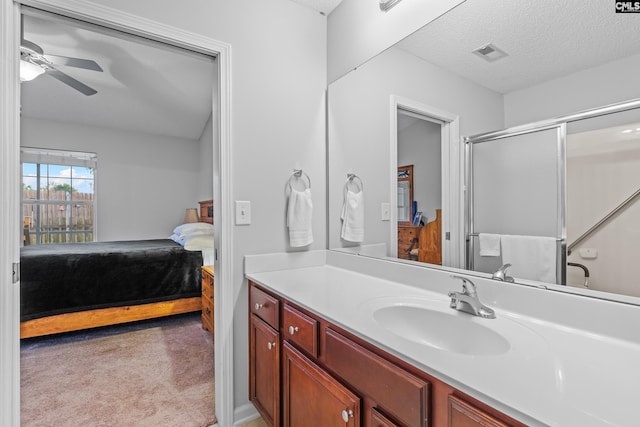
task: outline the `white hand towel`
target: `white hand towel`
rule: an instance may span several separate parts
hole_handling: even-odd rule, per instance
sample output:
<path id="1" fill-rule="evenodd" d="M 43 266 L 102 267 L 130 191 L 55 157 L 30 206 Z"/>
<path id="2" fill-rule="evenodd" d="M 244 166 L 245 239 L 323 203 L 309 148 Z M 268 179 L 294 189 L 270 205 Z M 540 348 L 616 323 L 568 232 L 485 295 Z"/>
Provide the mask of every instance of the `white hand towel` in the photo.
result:
<path id="1" fill-rule="evenodd" d="M 500 234 L 479 233 L 479 256 L 500 256 Z"/>
<path id="2" fill-rule="evenodd" d="M 508 235 L 501 236 L 502 256 L 502 260 L 503 264 L 510 263 L 512 266 L 509 272 L 514 277 L 550 283 L 556 283 L 556 271 L 557 267 L 556 252 L 557 242 L 556 238 L 549 237 Z"/>
<path id="3" fill-rule="evenodd" d="M 364 207 L 363 192 L 361 191 L 355 193 L 350 190 L 347 190 L 345 196 L 341 217 L 342 221 L 341 238 L 348 241 L 355 242 L 364 242 Z"/>
<path id="4" fill-rule="evenodd" d="M 313 208 L 310 187 L 303 191 L 298 191 L 292 188 L 289 198 L 287 217 L 287 223 L 289 230 L 290 245 L 293 247 L 307 246 L 313 242 L 312 227 L 312 212 Z"/>

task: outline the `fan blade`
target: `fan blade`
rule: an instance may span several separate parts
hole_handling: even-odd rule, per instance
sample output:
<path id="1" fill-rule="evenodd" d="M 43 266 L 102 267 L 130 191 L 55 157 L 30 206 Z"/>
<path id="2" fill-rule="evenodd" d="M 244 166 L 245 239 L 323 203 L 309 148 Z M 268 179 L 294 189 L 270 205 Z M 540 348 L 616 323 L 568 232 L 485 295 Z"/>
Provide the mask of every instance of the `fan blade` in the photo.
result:
<path id="1" fill-rule="evenodd" d="M 46 74 L 51 76 L 68 85 L 82 93 L 87 96 L 94 95 L 97 91 L 72 77 L 58 70 L 53 68 L 46 69 Z"/>
<path id="2" fill-rule="evenodd" d="M 89 70 L 102 72 L 103 70 L 95 61 L 86 59 L 77 58 L 55 55 L 51 55 L 47 54 L 43 57 L 55 65 L 62 65 L 85 69 Z"/>

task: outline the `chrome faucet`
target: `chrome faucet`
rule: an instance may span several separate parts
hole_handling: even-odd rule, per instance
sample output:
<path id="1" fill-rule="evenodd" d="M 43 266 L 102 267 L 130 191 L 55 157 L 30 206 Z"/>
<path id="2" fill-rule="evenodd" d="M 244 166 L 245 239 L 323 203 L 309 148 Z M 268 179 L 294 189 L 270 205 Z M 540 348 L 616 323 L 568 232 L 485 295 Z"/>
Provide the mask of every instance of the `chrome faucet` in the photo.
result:
<path id="1" fill-rule="evenodd" d="M 478 298 L 475 284 L 468 279 L 461 276 L 453 275 L 450 278 L 462 280 L 462 292 L 451 291 L 448 295 L 451 297 L 450 307 L 456 310 L 461 311 L 484 318 L 495 318 L 495 314 L 494 310 L 483 305 Z"/>
<path id="2" fill-rule="evenodd" d="M 494 273 L 493 274 L 492 279 L 513 283 L 514 282 L 514 278 L 510 276 L 507 275 L 506 270 L 511 267 L 511 263 L 508 263 L 503 265 Z"/>

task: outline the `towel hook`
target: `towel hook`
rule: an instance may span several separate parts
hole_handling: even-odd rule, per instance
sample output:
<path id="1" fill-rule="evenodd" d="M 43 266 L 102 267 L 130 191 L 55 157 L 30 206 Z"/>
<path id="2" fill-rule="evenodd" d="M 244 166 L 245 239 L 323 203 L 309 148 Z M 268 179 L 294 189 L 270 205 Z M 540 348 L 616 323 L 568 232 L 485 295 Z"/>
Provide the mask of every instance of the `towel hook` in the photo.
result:
<path id="1" fill-rule="evenodd" d="M 291 187 L 291 179 L 295 178 L 304 180 L 305 177 L 307 181 L 307 187 L 305 187 L 311 189 L 311 181 L 309 176 L 301 169 L 293 169 L 293 173 L 289 179 L 289 184 Z"/>

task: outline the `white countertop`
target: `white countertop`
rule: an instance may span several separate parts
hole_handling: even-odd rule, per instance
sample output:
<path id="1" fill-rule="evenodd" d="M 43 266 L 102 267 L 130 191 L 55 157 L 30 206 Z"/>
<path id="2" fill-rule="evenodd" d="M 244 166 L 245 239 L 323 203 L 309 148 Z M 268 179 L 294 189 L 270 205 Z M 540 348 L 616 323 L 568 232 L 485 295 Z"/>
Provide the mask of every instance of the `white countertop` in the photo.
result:
<path id="1" fill-rule="evenodd" d="M 375 260 L 366 260 L 372 274 L 355 271 L 343 266 L 356 259 L 342 259 L 337 263 L 317 259 L 308 264 L 294 262 L 279 270 L 274 270 L 278 263 L 263 263 L 269 258 L 261 258 L 257 265 L 248 259 L 246 276 L 262 286 L 368 341 L 424 371 L 529 425 L 574 426 L 627 426 L 638 425 L 636 405 L 640 396 L 640 346 L 638 342 L 573 326 L 512 310 L 507 302 L 496 298 L 492 282 L 483 287 L 485 279 L 473 277 L 481 301 L 496 310 L 496 319 L 483 319 L 450 309 L 446 290 L 460 290 L 460 282 L 451 280 L 449 272 L 423 268 L 378 265 Z M 462 316 L 481 327 L 486 326 L 508 340 L 508 350 L 497 355 L 473 355 L 439 349 L 403 338 L 379 325 L 373 316 L 375 309 L 395 304 L 419 304 L 423 302 L 449 315 Z M 550 291 L 542 292 L 540 297 L 522 290 L 529 303 L 547 305 L 541 312 L 556 309 L 548 300 Z M 399 281 L 380 278 L 376 268 L 392 268 Z M 611 306 L 604 306 L 592 315 L 606 317 Z M 425 286 L 415 286 L 416 274 L 424 276 Z M 261 271 L 263 265 L 274 271 Z M 588 308 L 593 311 L 593 301 L 589 301 Z M 341 257 L 354 255 L 330 255 Z"/>

